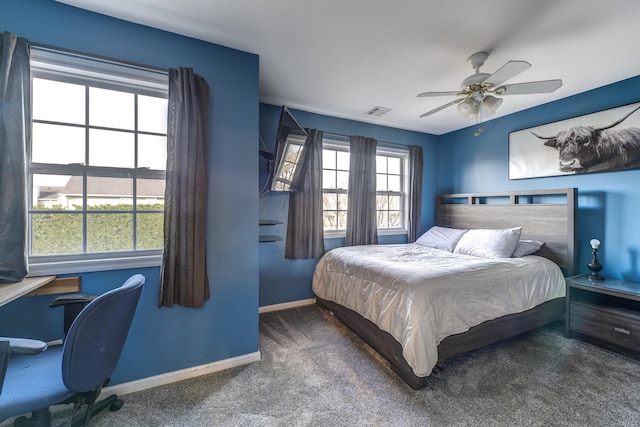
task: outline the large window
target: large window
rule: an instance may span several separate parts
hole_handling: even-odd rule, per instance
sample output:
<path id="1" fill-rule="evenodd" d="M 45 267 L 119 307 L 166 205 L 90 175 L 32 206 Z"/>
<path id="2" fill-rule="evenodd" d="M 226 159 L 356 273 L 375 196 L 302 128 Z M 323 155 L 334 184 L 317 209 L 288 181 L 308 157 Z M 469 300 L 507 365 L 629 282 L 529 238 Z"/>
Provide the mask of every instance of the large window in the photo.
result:
<path id="1" fill-rule="evenodd" d="M 376 163 L 376 203 L 378 232 L 382 234 L 390 234 L 406 232 L 406 205 L 407 201 L 406 192 L 406 175 L 408 160 L 408 150 L 402 149 L 395 149 L 379 146 L 377 150 Z M 324 139 L 323 144 L 323 216 L 325 236 L 342 235 L 346 229 L 346 224 L 348 197 L 349 165 L 350 163 L 349 144 L 345 142 Z"/>
<path id="2" fill-rule="evenodd" d="M 74 263 L 73 272 L 122 266 L 122 259 L 153 257 L 156 264 L 163 244 L 163 218 L 166 153 L 167 90 L 166 77 L 136 67 L 82 57 L 70 54 L 35 50 L 32 61 L 32 138 L 29 174 L 30 190 L 29 213 L 29 251 L 31 268 L 42 266 L 45 273 L 62 272 L 51 266 Z M 77 267 L 78 263 L 91 263 L 93 267 Z"/>

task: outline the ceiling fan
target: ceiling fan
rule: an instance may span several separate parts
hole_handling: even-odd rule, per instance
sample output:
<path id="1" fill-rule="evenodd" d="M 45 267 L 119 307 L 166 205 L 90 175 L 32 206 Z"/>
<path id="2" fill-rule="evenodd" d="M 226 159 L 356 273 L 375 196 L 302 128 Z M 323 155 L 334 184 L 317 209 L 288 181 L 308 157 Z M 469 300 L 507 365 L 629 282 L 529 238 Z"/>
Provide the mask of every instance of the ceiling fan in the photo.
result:
<path id="1" fill-rule="evenodd" d="M 508 61 L 493 74 L 481 73 L 479 70 L 489 56 L 488 52 L 479 52 L 470 56 L 467 60 L 468 64 L 474 69 L 475 73 L 463 80 L 459 91 L 423 92 L 416 97 L 457 96 L 461 97 L 423 114 L 418 117 L 425 117 L 457 104 L 458 111 L 466 117 L 472 119 L 481 119 L 494 114 L 504 100 L 495 96 L 545 93 L 553 92 L 562 86 L 562 80 L 558 79 L 502 85 L 501 84 L 531 67 L 531 64 L 525 61 Z"/>

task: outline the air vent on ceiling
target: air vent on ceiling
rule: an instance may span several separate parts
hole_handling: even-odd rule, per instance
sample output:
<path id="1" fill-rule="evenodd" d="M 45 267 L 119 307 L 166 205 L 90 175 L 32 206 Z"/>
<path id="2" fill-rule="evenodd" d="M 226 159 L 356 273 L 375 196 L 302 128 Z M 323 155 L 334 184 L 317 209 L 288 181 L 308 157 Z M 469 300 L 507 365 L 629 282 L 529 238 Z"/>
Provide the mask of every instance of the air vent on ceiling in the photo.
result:
<path id="1" fill-rule="evenodd" d="M 380 117 L 388 113 L 392 109 L 383 107 L 377 106 L 375 106 L 363 114 L 373 116 Z"/>

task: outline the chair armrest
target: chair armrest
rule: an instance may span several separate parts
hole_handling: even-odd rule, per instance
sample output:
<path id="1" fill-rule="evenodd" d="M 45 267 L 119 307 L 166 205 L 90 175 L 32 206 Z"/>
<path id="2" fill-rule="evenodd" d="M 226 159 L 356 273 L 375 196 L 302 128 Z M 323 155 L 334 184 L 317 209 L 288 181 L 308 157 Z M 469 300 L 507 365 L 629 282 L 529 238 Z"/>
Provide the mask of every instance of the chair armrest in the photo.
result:
<path id="1" fill-rule="evenodd" d="M 47 349 L 47 344 L 44 342 L 39 340 L 19 338 L 9 337 L 0 337 L 0 343 L 8 343 L 10 353 L 17 354 L 25 354 L 30 355 L 39 353 Z M 0 348 L 0 355 L 2 351 Z"/>
<path id="2" fill-rule="evenodd" d="M 78 294 L 73 294 L 71 295 L 67 295 L 58 297 L 50 303 L 50 307 L 65 306 L 71 304 L 81 304 L 86 305 L 97 297 L 92 295 Z"/>
<path id="3" fill-rule="evenodd" d="M 97 296 L 80 294 L 70 294 L 72 295 L 59 296 L 50 303 L 50 307 L 64 306 L 64 323 L 63 328 L 65 336 L 66 335 L 75 319 L 86 305 L 96 298 Z"/>

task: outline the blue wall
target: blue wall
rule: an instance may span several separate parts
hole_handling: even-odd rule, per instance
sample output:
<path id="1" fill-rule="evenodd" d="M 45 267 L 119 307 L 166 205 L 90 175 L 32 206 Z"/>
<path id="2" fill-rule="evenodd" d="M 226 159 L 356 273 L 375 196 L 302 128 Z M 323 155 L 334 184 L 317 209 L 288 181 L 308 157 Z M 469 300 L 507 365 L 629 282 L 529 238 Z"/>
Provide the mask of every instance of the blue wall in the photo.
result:
<path id="1" fill-rule="evenodd" d="M 289 109 L 301 125 L 307 128 L 315 128 L 344 135 L 362 135 L 384 141 L 408 145 L 419 145 L 423 147 L 424 165 L 421 226 L 424 231 L 434 223 L 435 210 L 434 205 L 438 172 L 438 151 L 437 136 L 331 117 L 298 110 Z M 284 240 L 279 242 L 260 243 L 260 306 L 312 298 L 311 279 L 317 260 L 284 260 L 285 245 Z M 288 210 L 288 194 L 273 192 L 260 197 L 260 219 L 278 219 L 284 224 L 260 227 L 261 234 L 278 235 L 284 238 L 286 233 Z M 273 153 L 275 149 L 275 139 L 281 106 L 260 104 L 260 134 L 264 143 L 261 149 Z M 406 235 L 380 236 L 379 243 L 406 243 Z M 260 188 L 262 188 L 267 177 L 268 162 L 260 160 Z M 338 239 L 325 239 L 325 250 L 344 245 L 344 238 Z"/>
<path id="2" fill-rule="evenodd" d="M 255 192 L 258 179 L 258 133 L 259 111 L 258 84 L 258 56 L 93 13 L 48 0 L 3 0 L 0 16 L 0 31 L 8 31 L 35 42 L 162 68 L 191 67 L 205 78 L 211 87 L 211 104 L 209 158 L 210 179 L 208 201 L 207 258 L 212 298 L 201 309 L 157 308 L 159 268 L 81 274 L 84 293 L 100 293 L 118 286 L 133 273 L 140 271 L 148 278 L 143 293 L 122 358 L 112 378 L 114 384 L 208 363 L 258 351 L 258 199 Z M 23 298 L 0 308 L 0 335 L 26 335 L 48 340 L 61 337 L 62 313 L 47 306 L 52 297 Z"/>
<path id="3" fill-rule="evenodd" d="M 553 122 L 639 101 L 640 97 L 640 76 L 487 122 L 480 137 L 474 137 L 475 126 L 440 136 L 439 141 L 440 172 L 438 179 L 439 192 L 486 192 L 523 189 L 576 187 L 579 191 L 578 235 L 579 255 L 579 272 L 588 272 L 586 265 L 590 257 L 589 239 L 597 238 L 602 241 L 599 257 L 604 266 L 601 274 L 610 277 L 640 282 L 638 260 L 640 246 L 640 170 L 518 180 L 508 180 L 508 136 L 509 132 Z"/>

